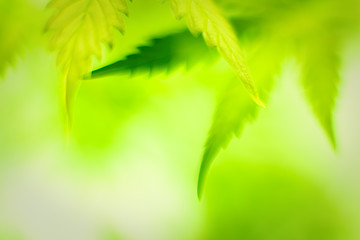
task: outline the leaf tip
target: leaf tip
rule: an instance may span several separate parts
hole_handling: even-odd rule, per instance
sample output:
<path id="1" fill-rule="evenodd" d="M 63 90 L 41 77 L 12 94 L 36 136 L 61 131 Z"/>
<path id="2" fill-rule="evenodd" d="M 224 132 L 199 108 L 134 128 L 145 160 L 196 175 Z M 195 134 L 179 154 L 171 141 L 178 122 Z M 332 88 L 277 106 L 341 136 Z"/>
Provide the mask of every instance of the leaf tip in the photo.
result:
<path id="1" fill-rule="evenodd" d="M 197 194 L 198 201 L 201 201 L 202 195 L 202 188 L 199 187 L 199 185 L 198 183 Z"/>
<path id="2" fill-rule="evenodd" d="M 335 153 L 337 150 L 337 144 L 335 135 L 333 125 L 332 127 L 332 123 L 329 127 L 324 127 L 326 134 L 327 135 L 330 142 L 332 148 Z"/>
<path id="3" fill-rule="evenodd" d="M 201 164 L 198 177 L 197 190 L 197 196 L 199 201 L 200 201 L 203 194 L 204 189 L 207 176 L 211 166 L 218 152 L 218 149 L 217 149 L 210 145 L 211 146 L 208 145 L 205 150 L 205 151 L 203 155 Z"/>
<path id="4" fill-rule="evenodd" d="M 261 100 L 258 96 L 253 96 L 253 99 L 256 104 L 265 109 L 266 107 L 266 106 Z"/>
<path id="5" fill-rule="evenodd" d="M 206 173 L 204 171 L 200 170 L 199 177 L 198 176 L 197 192 L 197 197 L 200 202 L 201 200 L 203 195 L 204 189 L 204 185 L 206 177 Z"/>

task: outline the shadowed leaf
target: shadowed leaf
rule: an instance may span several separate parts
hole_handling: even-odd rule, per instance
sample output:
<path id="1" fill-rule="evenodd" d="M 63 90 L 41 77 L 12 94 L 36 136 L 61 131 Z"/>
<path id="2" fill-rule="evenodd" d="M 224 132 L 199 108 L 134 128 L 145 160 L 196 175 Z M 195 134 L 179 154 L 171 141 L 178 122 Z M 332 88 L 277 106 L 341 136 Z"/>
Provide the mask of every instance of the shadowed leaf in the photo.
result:
<path id="1" fill-rule="evenodd" d="M 96 70 L 91 73 L 91 78 L 97 78 L 125 72 L 146 71 L 150 72 L 155 69 L 162 70 L 167 70 L 168 72 L 179 67 L 184 64 L 186 64 L 187 68 L 191 68 L 199 62 L 218 58 L 217 52 L 207 47 L 202 40 L 194 37 L 187 31 L 183 32 L 177 33 L 160 38 L 154 38 L 148 46 L 141 46 L 137 48 L 138 52 L 133 54 L 129 55 L 124 59 Z"/>

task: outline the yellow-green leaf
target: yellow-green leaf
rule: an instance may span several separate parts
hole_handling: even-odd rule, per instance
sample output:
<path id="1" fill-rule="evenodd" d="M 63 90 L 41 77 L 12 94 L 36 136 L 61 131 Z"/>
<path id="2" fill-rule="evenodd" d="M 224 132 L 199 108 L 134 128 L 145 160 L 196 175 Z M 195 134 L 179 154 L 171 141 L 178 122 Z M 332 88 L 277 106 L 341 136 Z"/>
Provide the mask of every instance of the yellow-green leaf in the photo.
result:
<path id="1" fill-rule="evenodd" d="M 126 0 L 52 0 L 47 6 L 54 9 L 54 13 L 47 23 L 46 30 L 52 32 L 52 37 L 50 41 L 50 49 L 58 52 L 57 60 L 57 64 L 62 71 L 64 88 L 63 93 L 63 101 L 65 109 L 66 123 L 69 128 L 70 120 L 71 104 L 81 80 L 85 74 L 89 73 L 92 67 L 93 55 L 101 59 L 102 51 L 102 44 L 112 47 L 114 39 L 114 27 L 124 33 L 125 27 L 123 20 L 123 15 L 128 13 Z"/>
<path id="2" fill-rule="evenodd" d="M 177 18 L 186 17 L 188 28 L 194 34 L 202 33 L 203 36 L 206 42 L 209 46 L 216 47 L 219 52 L 229 64 L 236 73 L 255 102 L 259 105 L 264 107 L 258 95 L 256 87 L 249 73 L 241 48 L 239 47 L 238 40 L 231 26 L 228 22 L 222 15 L 216 5 L 210 0 L 171 0 L 171 6 Z"/>

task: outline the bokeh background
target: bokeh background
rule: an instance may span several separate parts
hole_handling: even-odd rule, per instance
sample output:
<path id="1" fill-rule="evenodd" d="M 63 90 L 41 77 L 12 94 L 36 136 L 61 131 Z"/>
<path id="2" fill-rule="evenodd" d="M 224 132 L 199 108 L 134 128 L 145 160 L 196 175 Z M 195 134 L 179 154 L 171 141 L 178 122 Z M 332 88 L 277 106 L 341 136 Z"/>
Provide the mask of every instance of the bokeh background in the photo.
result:
<path id="1" fill-rule="evenodd" d="M 211 65 L 203 63 L 186 72 L 182 67 L 168 75 L 160 70 L 148 78 L 148 73 L 139 72 L 130 77 L 128 73 L 84 82 L 78 94 L 74 109 L 74 120 L 70 139 L 66 140 L 59 97 L 60 87 L 59 73 L 55 63 L 56 55 L 46 49 L 48 37 L 43 32 L 43 26 L 52 11 L 45 10 L 46 0 L 1 0 L 1 12 L 4 19 L 0 22 L 2 34 L 21 34 L 21 41 L 10 41 L 19 51 L 4 71 L 0 88 L 0 239 L 49 240 L 200 240 L 213 239 L 276 240 L 360 240 L 360 126 L 359 89 L 360 59 L 359 30 L 347 37 L 342 50 L 341 82 L 335 112 L 335 124 L 338 146 L 335 152 L 305 99 L 299 84 L 299 64 L 293 56 L 286 57 L 283 63 L 266 109 L 260 111 L 257 120 L 248 124 L 239 138 L 233 139 L 226 151 L 222 151 L 214 163 L 208 176 L 203 198 L 199 201 L 196 195 L 197 179 L 203 147 L 213 117 L 218 91 L 226 86 L 226 79 L 232 74 L 226 62 L 221 59 Z M 130 16 L 126 19 L 127 31 L 124 37 L 118 34 L 114 50 L 95 63 L 94 68 L 113 62 L 135 51 L 135 47 L 156 36 L 161 36 L 185 29 L 185 22 L 175 20 L 168 4 L 153 0 L 139 0 L 129 4 Z M 243 1 L 247 14 L 257 14 L 293 1 L 264 1 Z M 218 1 L 220 6 L 229 12 L 229 16 L 239 14 L 229 1 Z M 259 13 L 253 9 L 257 6 L 263 6 Z M 0 56 L 5 59 L 6 53 L 4 49 Z M 9 44 L 0 40 L 1 45 Z"/>

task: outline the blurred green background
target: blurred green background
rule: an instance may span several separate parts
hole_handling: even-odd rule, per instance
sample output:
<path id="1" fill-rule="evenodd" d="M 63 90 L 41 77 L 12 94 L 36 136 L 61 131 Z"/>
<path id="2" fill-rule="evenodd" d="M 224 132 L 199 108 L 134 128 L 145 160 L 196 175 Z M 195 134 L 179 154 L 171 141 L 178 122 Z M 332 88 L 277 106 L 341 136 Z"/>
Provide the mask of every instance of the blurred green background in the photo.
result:
<path id="1" fill-rule="evenodd" d="M 0 85 L 0 239 L 53 240 L 196 240 L 215 239 L 270 240 L 360 240 L 360 151 L 359 147 L 360 123 L 359 93 L 360 57 L 359 4 L 357 0 L 336 1 L 306 0 L 268 0 L 254 1 L 220 0 L 216 1 L 226 16 L 233 19 L 234 29 L 249 29 L 239 39 L 248 47 L 254 34 L 266 42 L 275 33 L 282 39 L 294 39 L 281 65 L 281 71 L 275 75 L 276 82 L 266 109 L 261 109 L 257 120 L 247 125 L 239 138 L 234 138 L 225 152 L 221 151 L 209 173 L 202 201 L 198 200 L 196 194 L 197 179 L 203 147 L 211 124 L 219 90 L 226 87 L 233 74 L 223 59 L 209 65 L 205 60 L 187 72 L 183 65 L 169 75 L 159 70 L 150 77 L 148 73 L 139 71 L 132 76 L 126 73 L 84 82 L 78 94 L 74 109 L 74 120 L 70 140 L 66 141 L 59 98 L 60 81 L 55 62 L 56 55 L 46 50 L 48 37 L 43 31 L 43 26 L 50 14 L 45 8 L 46 0 L 1 0 L 1 49 L 0 70 L 3 75 Z M 308 23 L 326 20 L 332 31 L 343 44 L 339 49 L 342 58 L 341 81 L 335 112 L 335 127 L 338 145 L 335 152 L 314 116 L 299 85 L 300 69 L 292 51 L 303 34 L 307 36 Z M 185 30 L 185 22 L 175 20 L 168 4 L 153 0 L 138 0 L 129 4 L 130 16 L 126 19 L 127 31 L 123 37 L 118 33 L 115 48 L 94 65 L 94 69 L 116 61 L 135 51 L 136 46 L 146 44 L 149 39 Z M 4 50 L 17 49 L 13 57 Z M 245 49 L 250 56 L 251 46 Z M 272 29 L 281 29 L 279 34 Z"/>

